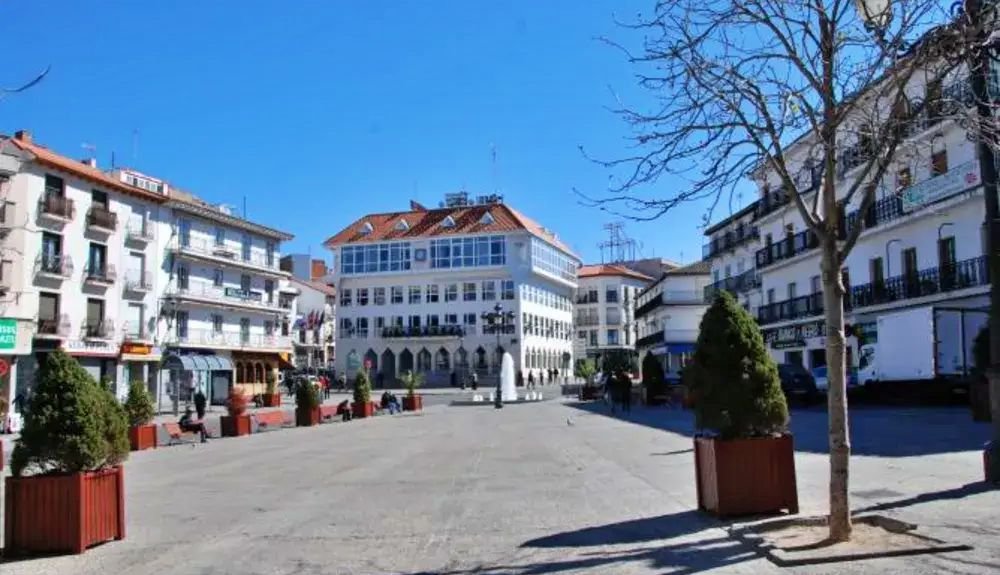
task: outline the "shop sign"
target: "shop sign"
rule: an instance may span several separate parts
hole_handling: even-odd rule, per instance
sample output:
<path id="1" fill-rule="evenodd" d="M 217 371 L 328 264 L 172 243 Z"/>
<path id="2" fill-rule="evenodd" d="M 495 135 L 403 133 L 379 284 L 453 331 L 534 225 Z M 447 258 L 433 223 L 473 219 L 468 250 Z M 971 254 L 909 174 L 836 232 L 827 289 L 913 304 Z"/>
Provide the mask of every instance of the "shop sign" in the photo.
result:
<path id="1" fill-rule="evenodd" d="M 224 291 L 226 297 L 250 301 L 262 301 L 262 292 L 227 287 Z"/>
<path id="2" fill-rule="evenodd" d="M 16 319 L 4 318 L 0 318 L 0 350 L 10 350 L 16 348 L 18 327 Z"/>
<path id="3" fill-rule="evenodd" d="M 954 168 L 943 174 L 925 180 L 908 188 L 902 192 L 902 211 L 907 212 L 914 210 L 956 194 L 980 184 L 980 177 L 977 161 L 971 161 Z"/>
<path id="4" fill-rule="evenodd" d="M 781 349 L 793 347 L 805 347 L 805 340 L 825 335 L 825 324 L 821 321 L 807 323 L 767 330 L 763 333 L 765 342 L 770 345 L 773 349 Z"/>
<path id="5" fill-rule="evenodd" d="M 146 344 L 124 343 L 121 348 L 121 353 L 131 355 L 151 355 L 154 349 L 153 346 Z"/>
<path id="6" fill-rule="evenodd" d="M 114 345 L 110 342 L 94 340 L 66 340 L 63 344 L 63 349 L 71 355 L 77 354 L 84 355 L 117 355 L 118 351 Z"/>

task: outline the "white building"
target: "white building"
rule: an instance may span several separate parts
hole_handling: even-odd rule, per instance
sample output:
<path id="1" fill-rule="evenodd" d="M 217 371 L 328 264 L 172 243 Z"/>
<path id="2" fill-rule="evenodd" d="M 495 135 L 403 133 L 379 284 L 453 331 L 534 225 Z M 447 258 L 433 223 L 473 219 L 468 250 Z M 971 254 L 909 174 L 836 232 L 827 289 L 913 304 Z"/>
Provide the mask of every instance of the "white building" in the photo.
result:
<path id="1" fill-rule="evenodd" d="M 497 372 L 500 353 L 510 352 L 521 375 L 555 368 L 568 375 L 573 365 L 572 324 L 572 299 L 576 293 L 579 258 L 552 233 L 494 197 L 480 198 L 474 205 L 462 194 L 449 197 L 449 207 L 428 210 L 416 205 L 409 211 L 365 215 L 325 242 L 334 254 L 333 278 L 339 292 L 336 370 L 350 374 L 366 365 L 378 380 L 391 381 L 409 369 L 426 373 L 430 382 L 445 383 L 454 370 L 458 378 L 471 369 L 484 375 Z M 502 330 L 491 329 L 482 318 L 498 304 L 515 318 L 514 324 Z"/>
<path id="2" fill-rule="evenodd" d="M 4 340 L 0 389 L 0 407 L 14 406 L 13 417 L 5 423 L 16 428 L 22 401 L 29 396 L 38 365 L 47 353 L 59 348 L 74 356 L 95 378 L 112 380 L 118 397 L 124 397 L 127 381 L 142 380 L 154 386 L 160 353 L 155 341 L 156 329 L 159 254 L 155 242 L 166 225 L 167 187 L 161 182 L 148 181 L 141 187 L 123 171 L 110 174 L 100 171 L 93 160 L 77 161 L 61 156 L 34 142 L 29 132 L 22 131 L 0 141 L 0 193 L 2 197 L 2 296 L 0 300 L 0 327 L 9 338 Z"/>
<path id="3" fill-rule="evenodd" d="M 855 198 L 843 209 L 848 229 L 860 221 L 865 228 L 842 269 L 847 294 L 845 303 L 848 328 L 848 366 L 858 366 L 859 344 L 878 340 L 877 318 L 886 313 L 929 305 L 979 310 L 987 306 L 989 284 L 983 248 L 983 196 L 975 145 L 955 118 L 954 111 L 972 102 L 966 79 L 957 75 L 940 85 L 928 85 L 920 73 L 906 91 L 911 102 L 927 102 L 921 113 L 915 117 L 903 110 L 908 133 L 887 176 L 877 185 L 877 201 L 865 214 L 858 213 L 859 201 Z M 713 226 L 706 234 L 712 237 L 710 246 L 745 225 L 753 232 L 735 248 L 712 249 L 709 256 L 718 287 L 732 289 L 754 311 L 775 361 L 815 368 L 826 364 L 823 312 L 818 244 L 773 173 L 763 170 L 754 175 L 761 190 L 759 199 L 740 213 Z M 867 142 L 862 130 L 845 130 L 838 138 L 844 144 L 838 156 L 837 194 L 842 198 L 864 161 Z M 810 142 L 804 138 L 786 149 L 787 161 L 798 170 L 799 191 L 809 202 L 819 184 L 819 174 L 809 156 Z M 736 268 L 728 281 L 725 270 L 740 260 L 749 275 L 748 250 L 754 250 L 754 280 L 739 281 Z"/>
<path id="4" fill-rule="evenodd" d="M 294 363 L 297 368 L 318 368 L 327 369 L 333 367 L 335 357 L 336 291 L 334 287 L 317 281 L 305 281 L 292 276 L 291 285 L 297 292 L 292 313 L 293 321 L 291 330 L 294 349 Z"/>
<path id="5" fill-rule="evenodd" d="M 701 261 L 665 272 L 659 279 L 637 294 L 635 316 L 638 327 L 638 338 L 636 345 L 641 363 L 649 353 L 658 358 L 668 379 L 678 379 L 680 370 L 691 357 L 698 336 L 701 320 L 707 308 L 704 294 L 711 281 L 707 262 Z"/>
<path id="6" fill-rule="evenodd" d="M 637 332 L 634 315 L 636 295 L 655 281 L 650 277 L 622 265 L 612 264 L 583 265 L 579 268 L 574 321 L 576 333 L 574 348 L 576 357 L 601 359 L 608 351 L 619 351 L 634 352 Z"/>

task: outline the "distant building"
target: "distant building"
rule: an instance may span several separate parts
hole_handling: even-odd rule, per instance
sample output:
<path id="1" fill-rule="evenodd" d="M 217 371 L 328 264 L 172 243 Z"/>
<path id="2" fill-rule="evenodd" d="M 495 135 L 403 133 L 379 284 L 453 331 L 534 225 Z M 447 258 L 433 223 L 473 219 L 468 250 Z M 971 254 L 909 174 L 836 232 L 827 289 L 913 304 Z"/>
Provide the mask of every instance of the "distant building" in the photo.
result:
<path id="1" fill-rule="evenodd" d="M 576 334 L 574 342 L 576 358 L 590 357 L 600 361 L 608 351 L 624 351 L 635 352 L 636 326 L 634 319 L 636 296 L 655 280 L 651 277 L 640 273 L 622 264 L 583 265 L 578 271 L 578 286 L 575 302 L 574 323 Z"/>
<path id="2" fill-rule="evenodd" d="M 701 319 L 707 308 L 704 295 L 706 288 L 711 282 L 710 267 L 707 262 L 701 261 L 663 273 L 660 278 L 637 295 L 635 314 L 639 337 L 636 345 L 641 363 L 648 353 L 659 359 L 668 378 L 677 379 L 680 370 L 692 356 L 699 331 Z"/>
<path id="3" fill-rule="evenodd" d="M 295 353 L 293 362 L 297 368 L 333 368 L 335 357 L 336 291 L 332 286 L 316 281 L 305 281 L 292 277 L 290 286 L 298 291 L 293 312 L 292 336 Z"/>
<path id="4" fill-rule="evenodd" d="M 282 257 L 280 263 L 280 269 L 292 275 L 291 276 L 303 281 L 323 281 L 329 273 L 326 263 L 321 259 L 312 258 L 309 254 L 289 254 Z"/>

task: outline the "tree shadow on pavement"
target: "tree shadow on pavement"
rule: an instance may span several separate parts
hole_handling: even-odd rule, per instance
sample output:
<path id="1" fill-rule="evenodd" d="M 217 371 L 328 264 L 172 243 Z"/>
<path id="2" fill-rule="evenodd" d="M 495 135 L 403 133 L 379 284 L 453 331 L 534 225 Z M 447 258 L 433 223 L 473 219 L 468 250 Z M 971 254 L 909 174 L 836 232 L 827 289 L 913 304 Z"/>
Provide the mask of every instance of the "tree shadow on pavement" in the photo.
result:
<path id="1" fill-rule="evenodd" d="M 980 451 L 990 435 L 990 424 L 973 422 L 967 408 L 959 407 L 891 407 L 861 405 L 850 407 L 850 426 L 853 455 L 888 457 L 903 457 L 967 451 Z M 675 433 L 687 437 L 693 437 L 695 430 L 693 412 L 679 408 L 634 406 L 630 414 L 611 414 L 609 407 L 602 402 L 566 402 L 567 406 L 586 412 Z M 795 451 L 828 454 L 827 414 L 825 405 L 807 407 L 795 407 L 790 410 L 790 427 L 795 439 Z"/>
<path id="2" fill-rule="evenodd" d="M 923 493 L 909 498 L 877 504 L 854 510 L 854 514 L 885 511 L 903 508 L 930 502 L 948 500 L 956 500 L 994 490 L 996 487 L 984 482 L 968 483 L 963 486 L 950 489 L 927 493 Z"/>

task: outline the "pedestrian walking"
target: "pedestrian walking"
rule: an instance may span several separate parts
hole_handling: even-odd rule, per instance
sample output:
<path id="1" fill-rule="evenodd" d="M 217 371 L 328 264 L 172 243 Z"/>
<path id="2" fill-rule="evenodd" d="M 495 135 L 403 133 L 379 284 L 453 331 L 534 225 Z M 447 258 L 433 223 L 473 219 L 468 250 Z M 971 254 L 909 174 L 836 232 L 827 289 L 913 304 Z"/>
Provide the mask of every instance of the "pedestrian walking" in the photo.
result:
<path id="1" fill-rule="evenodd" d="M 455 370 L 452 370 L 450 374 L 450 386 L 452 387 L 456 387 L 457 385 L 457 375 Z"/>
<path id="2" fill-rule="evenodd" d="M 631 413 L 631 406 L 632 384 L 631 379 L 627 373 L 623 371 L 621 371 L 618 376 L 620 388 L 620 396 L 623 413 Z"/>
<path id="3" fill-rule="evenodd" d="M 478 376 L 476 372 L 473 372 L 471 376 L 471 387 L 474 392 L 478 389 Z"/>
<path id="4" fill-rule="evenodd" d="M 528 387 L 529 389 L 533 389 L 535 384 L 534 373 L 533 371 L 529 370 L 528 377 Z"/>

